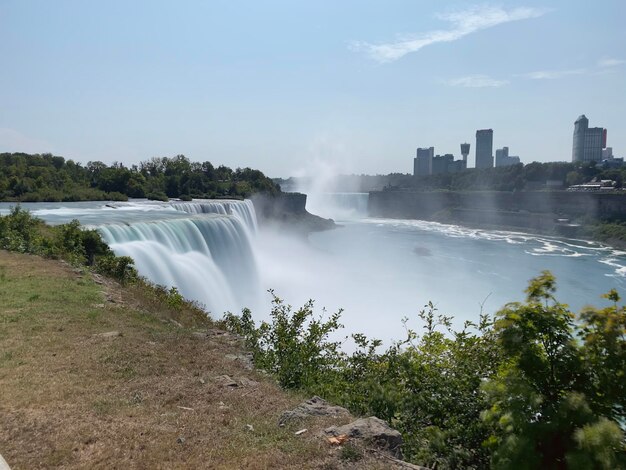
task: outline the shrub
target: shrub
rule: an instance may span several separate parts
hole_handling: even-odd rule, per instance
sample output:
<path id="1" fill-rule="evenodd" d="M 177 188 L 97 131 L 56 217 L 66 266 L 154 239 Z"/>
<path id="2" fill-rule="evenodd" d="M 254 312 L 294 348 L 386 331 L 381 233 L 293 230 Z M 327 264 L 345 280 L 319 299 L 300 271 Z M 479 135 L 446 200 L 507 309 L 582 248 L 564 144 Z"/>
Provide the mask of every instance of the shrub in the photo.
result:
<path id="1" fill-rule="evenodd" d="M 164 202 L 170 201 L 168 197 L 165 193 L 161 192 L 151 192 L 146 195 L 147 199 L 150 200 L 154 200 Z"/>
<path id="2" fill-rule="evenodd" d="M 452 330 L 450 318 L 437 313 L 432 303 L 418 314 L 425 331 L 420 335 L 407 327 L 407 337 L 379 353 L 380 342 L 358 334 L 352 336 L 357 350 L 348 355 L 328 336 L 339 334 L 341 311 L 324 320 L 314 315 L 312 300 L 296 311 L 274 295 L 270 321 L 256 326 L 248 309 L 239 316 L 227 313 L 224 320 L 226 327 L 244 337 L 257 366 L 273 374 L 283 387 L 303 389 L 308 393 L 320 395 L 361 415 L 375 415 L 387 421 L 404 435 L 404 455 L 415 463 L 438 469 L 473 468 L 626 468 L 623 430 L 619 426 L 626 418 L 626 308 L 618 307 L 619 297 L 614 290 L 606 295 L 615 305 L 601 310 L 588 307 L 577 317 L 554 299 L 555 279 L 547 271 L 529 283 L 527 302 L 509 304 L 497 313 L 495 322 L 483 314 L 476 325 L 468 321 L 460 331 Z"/>

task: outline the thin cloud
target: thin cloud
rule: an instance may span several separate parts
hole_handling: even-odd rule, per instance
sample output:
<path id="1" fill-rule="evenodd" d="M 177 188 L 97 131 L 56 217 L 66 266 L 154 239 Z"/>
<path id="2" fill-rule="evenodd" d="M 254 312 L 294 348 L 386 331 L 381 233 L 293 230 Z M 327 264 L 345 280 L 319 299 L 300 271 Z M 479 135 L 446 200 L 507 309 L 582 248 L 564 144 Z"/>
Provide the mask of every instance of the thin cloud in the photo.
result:
<path id="1" fill-rule="evenodd" d="M 418 51 L 423 48 L 432 44 L 455 41 L 472 33 L 506 23 L 539 17 L 550 11 L 545 9 L 522 7 L 507 10 L 501 7 L 481 6 L 475 6 L 468 9 L 437 15 L 438 18 L 451 23 L 451 29 L 431 31 L 406 38 L 402 38 L 390 43 L 374 44 L 362 41 L 354 41 L 349 45 L 352 50 L 366 53 L 371 58 L 381 63 L 391 62 L 397 60 L 410 53 Z"/>
<path id="2" fill-rule="evenodd" d="M 621 59 L 611 58 L 604 58 L 598 61 L 598 66 L 604 68 L 606 68 L 618 66 L 623 64 L 626 63 L 626 61 Z"/>
<path id="3" fill-rule="evenodd" d="M 450 86 L 465 87 L 472 88 L 495 87 L 499 87 L 507 85 L 510 82 L 506 80 L 501 80 L 495 79 L 485 75 L 472 75 L 445 81 Z"/>
<path id="4" fill-rule="evenodd" d="M 534 80 L 552 80 L 574 75 L 581 75 L 587 73 L 587 69 L 572 69 L 568 70 L 548 70 L 538 71 L 527 73 L 520 76 Z"/>

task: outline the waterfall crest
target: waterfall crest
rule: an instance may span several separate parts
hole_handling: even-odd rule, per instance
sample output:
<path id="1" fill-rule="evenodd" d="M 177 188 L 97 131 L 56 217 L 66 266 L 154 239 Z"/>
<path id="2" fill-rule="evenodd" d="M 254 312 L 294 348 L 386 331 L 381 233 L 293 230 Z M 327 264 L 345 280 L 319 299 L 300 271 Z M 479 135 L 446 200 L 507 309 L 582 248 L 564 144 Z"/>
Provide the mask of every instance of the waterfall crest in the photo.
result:
<path id="1" fill-rule="evenodd" d="M 177 210 L 193 214 L 210 214 L 233 215 L 239 218 L 253 234 L 257 232 L 257 220 L 255 210 L 252 201 L 248 200 L 198 200 L 191 202 L 172 202 L 171 206 Z"/>

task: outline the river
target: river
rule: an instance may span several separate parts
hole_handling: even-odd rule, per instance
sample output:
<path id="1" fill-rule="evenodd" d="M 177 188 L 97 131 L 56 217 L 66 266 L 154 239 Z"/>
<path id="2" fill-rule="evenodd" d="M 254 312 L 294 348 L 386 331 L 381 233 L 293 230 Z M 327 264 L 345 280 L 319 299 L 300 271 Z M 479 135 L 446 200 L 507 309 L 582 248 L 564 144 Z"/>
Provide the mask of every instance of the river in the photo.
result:
<path id="1" fill-rule="evenodd" d="M 600 295 L 615 287 L 622 295 L 626 284 L 626 253 L 594 242 L 501 231 L 471 229 L 458 226 L 412 220 L 371 219 L 366 216 L 367 194 L 311 194 L 306 207 L 312 212 L 334 219 L 342 226 L 334 230 L 311 234 L 307 240 L 257 226 L 252 203 L 196 201 L 190 204 L 171 204 L 142 201 L 106 204 L 101 202 L 22 204 L 36 215 L 50 223 L 64 223 L 74 218 L 99 230 L 117 253 L 134 257 L 142 274 L 157 283 L 177 286 L 184 295 L 206 305 L 213 317 L 220 317 L 223 310 L 236 311 L 245 306 L 250 307 L 256 319 L 268 319 L 270 304 L 269 288 L 295 308 L 313 298 L 320 315 L 324 307 L 329 313 L 343 307 L 342 323 L 346 326 L 346 333 L 361 332 L 388 342 L 404 336 L 403 318 L 408 317 L 411 328 L 420 328 L 415 315 L 431 300 L 440 313 L 454 316 L 456 326 L 467 320 L 477 320 L 480 312 L 493 313 L 508 302 L 523 300 L 528 280 L 547 269 L 557 277 L 557 298 L 577 310 L 588 304 L 607 305 Z M 6 214 L 12 204 L 0 203 L 0 214 Z"/>

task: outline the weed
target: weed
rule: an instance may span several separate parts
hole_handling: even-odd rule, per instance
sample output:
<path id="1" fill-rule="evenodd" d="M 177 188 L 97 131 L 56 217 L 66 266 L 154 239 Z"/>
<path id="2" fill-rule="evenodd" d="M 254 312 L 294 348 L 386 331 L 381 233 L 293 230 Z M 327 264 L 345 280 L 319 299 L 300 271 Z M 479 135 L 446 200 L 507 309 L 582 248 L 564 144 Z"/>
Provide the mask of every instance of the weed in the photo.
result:
<path id="1" fill-rule="evenodd" d="M 355 445 L 350 443 L 346 443 L 341 449 L 339 454 L 339 458 L 344 461 L 353 462 L 358 461 L 362 459 L 364 455 L 362 449 Z"/>

